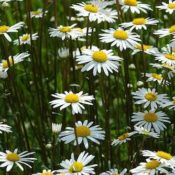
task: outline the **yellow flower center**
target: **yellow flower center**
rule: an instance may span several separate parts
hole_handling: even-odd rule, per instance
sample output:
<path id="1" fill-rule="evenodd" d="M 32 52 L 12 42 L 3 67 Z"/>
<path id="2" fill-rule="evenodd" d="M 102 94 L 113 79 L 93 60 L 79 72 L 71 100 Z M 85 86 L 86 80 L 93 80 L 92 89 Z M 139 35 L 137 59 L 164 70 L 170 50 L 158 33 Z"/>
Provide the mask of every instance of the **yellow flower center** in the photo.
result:
<path id="1" fill-rule="evenodd" d="M 174 70 L 174 67 L 169 64 L 165 63 L 161 65 L 163 66 L 161 67 L 163 67 L 170 70 Z"/>
<path id="2" fill-rule="evenodd" d="M 128 37 L 128 33 L 126 31 L 122 30 L 118 29 L 120 30 L 116 30 L 113 34 L 113 37 L 117 39 L 124 40 L 126 40 Z"/>
<path id="3" fill-rule="evenodd" d="M 5 25 L 1 26 L 0 27 L 0 33 L 4 33 L 7 32 L 10 27 Z"/>
<path id="4" fill-rule="evenodd" d="M 53 175 L 53 173 L 49 171 L 43 171 L 43 172 L 38 175 Z"/>
<path id="5" fill-rule="evenodd" d="M 129 136 L 129 134 L 127 133 L 125 133 L 117 138 L 121 141 L 122 141 L 128 138 Z"/>
<path id="6" fill-rule="evenodd" d="M 65 96 L 65 102 L 70 103 L 77 103 L 79 100 L 79 96 L 75 94 L 69 94 Z"/>
<path id="7" fill-rule="evenodd" d="M 82 163 L 80 162 L 75 161 L 71 166 L 69 169 L 69 172 L 72 173 L 76 173 L 77 171 L 77 173 L 82 171 L 84 167 Z"/>
<path id="8" fill-rule="evenodd" d="M 158 151 L 156 154 L 158 157 L 168 160 L 172 159 L 174 157 L 170 154 L 162 151 Z"/>
<path id="9" fill-rule="evenodd" d="M 173 9 L 175 9 L 175 3 L 170 3 L 169 5 L 168 3 L 168 8 Z"/>
<path id="10" fill-rule="evenodd" d="M 161 74 L 152 73 L 152 77 L 158 80 L 162 80 L 163 78 Z"/>
<path id="11" fill-rule="evenodd" d="M 126 5 L 133 6 L 137 6 L 137 0 L 124 0 L 124 4 Z"/>
<path id="12" fill-rule="evenodd" d="M 121 174 L 116 173 L 112 173 L 112 175 L 119 175 Z"/>
<path id="13" fill-rule="evenodd" d="M 137 49 L 146 51 L 147 50 L 153 47 L 150 45 L 145 45 L 137 44 L 136 47 Z"/>
<path id="14" fill-rule="evenodd" d="M 30 36 L 29 34 L 26 34 L 22 36 L 21 39 L 22 41 L 26 41 L 29 40 Z"/>
<path id="15" fill-rule="evenodd" d="M 159 167 L 160 163 L 160 162 L 156 160 L 152 160 L 146 163 L 146 169 L 152 169 L 150 170 L 155 169 L 158 167 Z"/>
<path id="16" fill-rule="evenodd" d="M 35 11 L 32 11 L 32 15 L 36 16 L 34 15 L 40 15 L 42 12 L 39 10 Z"/>
<path id="17" fill-rule="evenodd" d="M 89 12 L 93 13 L 97 13 L 98 11 L 98 7 L 96 5 L 92 4 L 88 4 L 84 6 L 84 9 Z"/>
<path id="18" fill-rule="evenodd" d="M 144 120 L 147 122 L 156 122 L 158 119 L 158 117 L 155 113 L 149 112 L 144 115 Z"/>
<path id="19" fill-rule="evenodd" d="M 144 25 L 146 23 L 146 19 L 144 18 L 136 18 L 131 22 L 135 25 Z"/>
<path id="20" fill-rule="evenodd" d="M 170 34 L 171 33 L 175 32 L 175 25 L 171 26 L 169 29 Z"/>
<path id="21" fill-rule="evenodd" d="M 89 128 L 85 126 L 78 126 L 77 128 L 76 126 L 76 131 L 77 137 L 85 137 L 90 136 L 91 132 Z"/>
<path id="22" fill-rule="evenodd" d="M 71 31 L 72 30 L 70 26 L 62 26 L 64 27 L 60 27 L 59 31 L 63 33 L 66 33 Z"/>
<path id="23" fill-rule="evenodd" d="M 8 68 L 13 65 L 13 61 L 12 57 L 9 57 L 8 60 L 4 60 L 2 63 L 2 67 L 5 69 Z"/>
<path id="24" fill-rule="evenodd" d="M 171 60 L 175 60 L 175 55 L 170 54 L 166 54 L 164 55 L 167 59 Z"/>
<path id="25" fill-rule="evenodd" d="M 107 61 L 108 59 L 107 54 L 103 51 L 96 51 L 94 52 L 93 52 L 92 56 L 93 60 L 95 60 L 97 62 L 102 63 Z"/>
<path id="26" fill-rule="evenodd" d="M 20 156 L 16 153 L 9 153 L 6 155 L 6 159 L 9 161 L 11 161 L 15 162 L 20 160 Z"/>
<path id="27" fill-rule="evenodd" d="M 157 95 L 156 94 L 152 92 L 147 92 L 149 93 L 145 94 L 145 96 L 144 96 L 146 100 L 151 101 L 155 101 L 157 99 Z"/>

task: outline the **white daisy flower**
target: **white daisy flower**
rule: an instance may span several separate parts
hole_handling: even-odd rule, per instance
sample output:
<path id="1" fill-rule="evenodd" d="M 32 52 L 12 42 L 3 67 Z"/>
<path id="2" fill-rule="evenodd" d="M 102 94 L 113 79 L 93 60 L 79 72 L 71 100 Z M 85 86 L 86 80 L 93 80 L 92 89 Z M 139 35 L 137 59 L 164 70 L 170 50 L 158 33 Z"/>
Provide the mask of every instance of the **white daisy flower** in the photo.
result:
<path id="1" fill-rule="evenodd" d="M 43 170 L 42 172 L 33 174 L 31 175 L 58 175 L 57 171 L 47 170 Z M 62 175 L 64 175 L 63 173 Z"/>
<path id="2" fill-rule="evenodd" d="M 167 173 L 169 172 L 165 169 L 163 164 L 157 160 L 153 160 L 147 159 L 146 162 L 141 162 L 139 166 L 129 171 L 134 175 L 157 175 L 159 173 Z"/>
<path id="3" fill-rule="evenodd" d="M 57 93 L 51 95 L 56 98 L 56 99 L 50 102 L 50 103 L 53 107 L 54 108 L 60 107 L 60 111 L 61 110 L 68 107 L 69 106 L 73 107 L 72 108 L 72 114 L 76 114 L 80 113 L 80 114 L 82 113 L 82 109 L 85 109 L 83 105 L 82 104 L 92 105 L 92 100 L 94 100 L 94 97 L 92 96 L 87 95 L 89 94 L 83 94 L 83 92 L 82 91 L 78 93 L 74 93 L 71 91 L 67 92 L 66 90 L 64 93 L 65 94 L 61 94 Z"/>
<path id="4" fill-rule="evenodd" d="M 134 55 L 139 52 L 143 52 L 147 54 L 151 54 L 152 55 L 158 52 L 158 49 L 157 48 L 152 46 L 153 45 L 140 44 L 136 44 L 133 49 L 132 55 Z"/>
<path id="5" fill-rule="evenodd" d="M 86 71 L 91 71 L 89 70 L 93 69 L 93 75 L 95 76 L 98 74 L 96 73 L 101 73 L 101 70 L 103 70 L 106 76 L 107 75 L 108 77 L 109 73 L 113 73 L 113 71 L 118 72 L 119 66 L 119 62 L 123 59 L 121 58 L 113 55 L 113 51 L 111 50 L 101 50 L 97 48 L 93 48 L 91 51 L 91 49 L 87 49 L 83 51 L 83 55 L 78 55 L 76 61 L 78 61 L 78 64 L 85 64 L 81 71 L 83 72 Z"/>
<path id="6" fill-rule="evenodd" d="M 148 108 L 146 107 L 150 106 L 152 110 L 157 109 L 159 107 L 161 107 L 168 102 L 169 102 L 168 98 L 166 94 L 158 94 L 155 89 L 153 89 L 147 88 L 149 89 L 143 88 L 139 88 L 139 90 L 135 92 L 132 92 L 133 97 L 136 101 L 135 104 L 144 104 L 144 108 Z"/>
<path id="7" fill-rule="evenodd" d="M 4 35 L 4 36 L 10 43 L 12 41 L 11 37 L 7 34 L 10 33 L 18 32 L 18 28 L 19 30 L 24 24 L 24 22 L 20 22 L 12 26 L 10 26 L 4 25 L 0 26 L 0 35 Z"/>
<path id="8" fill-rule="evenodd" d="M 65 169 L 61 169 L 57 171 L 63 173 L 65 174 L 63 175 L 86 175 L 95 174 L 94 169 L 95 166 L 97 166 L 96 164 L 90 165 L 86 165 L 94 159 L 94 156 L 93 155 L 89 155 L 88 153 L 83 152 L 78 156 L 77 160 L 75 160 L 73 152 L 71 155 L 71 158 L 72 159 L 63 161 L 59 164 Z"/>
<path id="9" fill-rule="evenodd" d="M 29 157 L 27 157 L 34 154 L 34 152 L 29 152 L 25 151 L 18 154 L 18 150 L 16 149 L 15 148 L 14 152 L 12 152 L 8 150 L 6 150 L 5 154 L 4 152 L 0 152 L 0 160 L 1 164 L 0 167 L 6 167 L 6 171 L 8 172 L 12 169 L 14 165 L 17 165 L 23 172 L 24 168 L 23 169 L 22 165 L 25 165 L 29 167 L 29 168 L 33 168 L 27 163 L 32 163 L 37 159 Z"/>
<path id="10" fill-rule="evenodd" d="M 159 36 L 160 38 L 171 35 L 175 35 L 175 25 L 172 25 L 171 27 L 158 30 L 154 32 L 154 34 Z"/>
<path id="11" fill-rule="evenodd" d="M 72 5 L 71 8 L 72 8 L 77 11 L 78 11 L 78 16 L 88 17 L 90 21 L 97 21 L 97 23 L 100 23 L 105 21 L 110 23 L 115 21 L 117 18 L 117 12 L 105 7 L 110 6 L 110 4 L 104 1 L 97 0 L 93 0 L 86 3 L 84 2 L 76 4 L 77 5 Z"/>
<path id="12" fill-rule="evenodd" d="M 23 61 L 24 59 L 25 58 L 30 56 L 27 52 L 23 52 L 25 53 L 18 54 L 14 56 L 10 56 L 6 59 L 2 60 L 2 62 L 0 64 L 0 71 L 6 71 L 4 72 L 8 71 L 9 68 L 15 64 L 16 64 Z"/>
<path id="13" fill-rule="evenodd" d="M 142 134 L 143 135 L 152 137 L 157 138 L 158 138 L 161 136 L 157 133 L 156 133 L 150 129 L 151 130 L 144 129 L 146 128 L 142 127 L 138 126 L 140 127 L 134 126 L 135 131 L 139 132 L 138 133 L 138 134 Z"/>
<path id="14" fill-rule="evenodd" d="M 74 24 L 70 26 L 62 26 L 62 25 L 56 28 L 49 28 L 49 31 L 50 37 L 58 37 L 62 39 L 63 40 L 65 40 L 67 38 L 75 39 L 79 37 L 84 36 L 84 34 L 81 30 L 77 30 L 77 28 L 73 28 L 77 25 L 75 24 Z"/>
<path id="15" fill-rule="evenodd" d="M 97 125 L 94 125 L 93 127 L 93 122 L 89 122 L 89 124 L 87 120 L 83 121 L 85 122 L 77 121 L 79 122 L 75 123 L 75 129 L 71 127 L 67 127 L 66 130 L 66 131 L 61 132 L 59 136 L 61 141 L 62 140 L 67 144 L 73 141 L 74 141 L 74 145 L 77 145 L 77 141 L 78 141 L 78 144 L 81 144 L 83 142 L 86 149 L 88 149 L 89 146 L 88 141 L 89 140 L 98 144 L 100 144 L 101 143 L 97 140 L 104 140 L 105 135 L 104 137 L 105 132 Z M 76 137 L 77 135 L 77 140 L 76 142 Z M 76 130 L 76 134 L 75 133 Z"/>
<path id="16" fill-rule="evenodd" d="M 31 18 L 42 18 L 43 16 L 44 15 L 45 15 L 49 12 L 47 11 L 42 11 L 44 10 L 40 8 L 35 11 L 31 11 L 30 14 Z M 43 13 L 44 13 L 44 14 L 43 14 Z"/>
<path id="17" fill-rule="evenodd" d="M 147 13 L 148 10 L 153 10 L 149 7 L 151 6 L 147 4 L 143 4 L 139 1 L 135 0 L 119 0 L 119 2 L 121 6 L 121 8 L 124 13 L 129 11 L 128 10 L 132 11 L 131 12 L 131 13 L 135 13 L 140 14 L 142 12 Z"/>
<path id="18" fill-rule="evenodd" d="M 110 170 L 102 173 L 99 175 L 125 175 L 127 171 L 127 169 L 123 169 L 120 173 L 118 169 L 110 169 Z"/>
<path id="19" fill-rule="evenodd" d="M 60 132 L 61 132 L 62 124 L 52 123 L 52 133 L 57 134 Z"/>
<path id="20" fill-rule="evenodd" d="M 162 5 L 158 6 L 156 7 L 161 10 L 166 10 L 164 11 L 170 14 L 172 14 L 175 10 L 175 1 L 169 0 L 169 2 L 168 3 L 164 2 L 162 2 Z"/>
<path id="21" fill-rule="evenodd" d="M 8 75 L 7 72 L 1 70 L 0 73 L 0 78 L 5 79 L 9 76 Z"/>
<path id="22" fill-rule="evenodd" d="M 135 33 L 130 32 L 132 31 L 122 29 L 122 28 L 115 29 L 109 28 L 111 29 L 103 30 L 105 33 L 99 35 L 101 36 L 100 38 L 101 42 L 110 43 L 111 43 L 111 46 L 115 46 L 115 44 L 118 48 L 119 46 L 120 51 L 125 50 L 128 48 L 133 48 L 134 45 L 138 44 L 139 40 L 140 41 L 139 37 L 140 36 Z"/>
<path id="23" fill-rule="evenodd" d="M 141 127 L 146 128 L 144 129 L 151 131 L 149 130 L 154 129 L 155 132 L 160 133 L 160 131 L 163 131 L 166 127 L 164 123 L 171 123 L 170 120 L 164 112 L 158 111 L 160 112 L 156 112 L 152 110 L 150 111 L 139 112 L 133 113 L 133 115 L 131 121 L 135 123 L 136 122 L 135 126 L 137 127 Z"/>
<path id="24" fill-rule="evenodd" d="M 152 18 L 146 18 L 140 17 L 142 18 L 136 18 L 132 20 L 134 21 L 123 23 L 122 22 L 121 27 L 126 28 L 130 28 L 131 31 L 135 29 L 136 30 L 140 30 L 142 29 L 147 30 L 147 26 L 150 25 L 157 25 L 157 24 L 159 21 Z"/>
<path id="25" fill-rule="evenodd" d="M 165 80 L 163 78 L 162 74 L 152 73 L 147 73 L 145 74 L 147 78 L 148 76 L 147 82 L 158 82 L 156 83 L 161 84 L 164 80 L 165 83 Z M 166 83 L 167 85 L 167 82 Z"/>
<path id="26" fill-rule="evenodd" d="M 111 145 L 118 146 L 116 145 L 120 145 L 127 142 L 128 141 L 132 140 L 131 139 L 130 137 L 137 133 L 138 132 L 134 131 L 129 133 L 128 132 L 121 135 L 116 139 L 115 138 Z"/>
<path id="27" fill-rule="evenodd" d="M 35 33 L 30 36 L 30 34 L 26 33 L 27 34 L 23 34 L 23 35 L 19 37 L 20 38 L 16 40 L 15 39 L 14 44 L 19 45 L 29 44 L 30 46 L 31 42 L 31 38 L 33 41 L 38 39 L 38 37 L 39 37 L 37 33 Z"/>
<path id="28" fill-rule="evenodd" d="M 175 111 L 175 96 L 174 98 L 173 96 L 172 101 L 169 102 L 164 105 L 164 107 L 168 107 L 170 109 L 174 109 Z"/>
<path id="29" fill-rule="evenodd" d="M 3 132 L 8 132 L 6 133 L 13 132 L 11 130 L 11 126 L 4 124 L 1 122 L 0 123 L 0 134 Z"/>
<path id="30" fill-rule="evenodd" d="M 68 58 L 70 54 L 69 53 L 69 48 L 62 48 L 58 49 L 58 56 L 61 58 Z"/>
<path id="31" fill-rule="evenodd" d="M 175 165 L 175 157 L 168 153 L 163 151 L 159 151 L 155 152 L 155 151 L 144 150 L 143 149 L 142 154 L 144 157 L 150 157 L 148 158 L 156 160 L 158 161 L 166 166 L 168 166 L 173 169 L 174 169 Z"/>

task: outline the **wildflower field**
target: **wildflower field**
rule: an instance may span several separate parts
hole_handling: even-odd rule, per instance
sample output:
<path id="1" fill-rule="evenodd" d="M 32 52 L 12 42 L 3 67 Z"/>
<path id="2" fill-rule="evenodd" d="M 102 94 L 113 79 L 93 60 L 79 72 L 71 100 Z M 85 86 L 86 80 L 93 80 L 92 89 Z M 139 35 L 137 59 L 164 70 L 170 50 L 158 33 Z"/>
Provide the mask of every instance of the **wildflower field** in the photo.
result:
<path id="1" fill-rule="evenodd" d="M 175 1 L 171 0 L 88 0 L 0 0 L 0 129 L 0 175 L 140 175 L 175 175 L 175 35 Z"/>

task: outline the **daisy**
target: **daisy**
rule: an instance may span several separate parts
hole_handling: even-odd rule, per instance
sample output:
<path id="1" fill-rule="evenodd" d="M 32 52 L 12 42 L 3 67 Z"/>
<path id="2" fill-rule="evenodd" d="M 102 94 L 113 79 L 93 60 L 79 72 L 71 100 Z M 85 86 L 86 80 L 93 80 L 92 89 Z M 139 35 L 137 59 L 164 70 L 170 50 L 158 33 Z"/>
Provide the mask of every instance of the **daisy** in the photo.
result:
<path id="1" fill-rule="evenodd" d="M 153 110 L 149 111 L 139 112 L 133 113 L 133 115 L 131 121 L 135 123 L 136 122 L 135 126 L 138 127 L 142 127 L 149 131 L 152 129 L 154 129 L 155 132 L 160 133 L 160 131 L 162 131 L 167 127 L 163 124 L 166 123 L 171 123 L 170 120 L 165 113 L 160 111 L 158 112 L 152 111 Z"/>
<path id="2" fill-rule="evenodd" d="M 81 144 L 83 142 L 86 149 L 88 149 L 89 146 L 88 141 L 89 140 L 98 144 L 100 144 L 101 143 L 97 140 L 104 140 L 104 136 L 105 132 L 97 125 L 94 125 L 93 127 L 93 122 L 89 122 L 89 124 L 87 120 L 83 121 L 85 122 L 77 121 L 79 122 L 75 123 L 75 129 L 71 127 L 67 127 L 66 129 L 67 130 L 60 133 L 60 140 L 64 141 L 67 144 L 73 141 L 74 141 L 74 145 L 77 145 L 77 141 L 78 141 L 78 144 Z M 76 137 L 77 135 L 77 140 L 76 142 Z M 75 133 L 76 130 L 76 134 Z"/>
<path id="3" fill-rule="evenodd" d="M 6 71 L 4 72 L 8 71 L 9 68 L 15 64 L 16 64 L 23 61 L 25 59 L 23 58 L 29 57 L 29 54 L 27 52 L 23 52 L 25 53 L 18 54 L 14 56 L 10 56 L 5 60 L 6 59 L 2 60 L 2 62 L 0 64 L 0 71 Z"/>
<path id="4" fill-rule="evenodd" d="M 118 169 L 110 169 L 110 170 L 102 173 L 99 175 L 125 175 L 127 171 L 127 169 L 123 169 L 120 173 Z"/>
<path id="5" fill-rule="evenodd" d="M 52 123 L 52 133 L 57 134 L 61 131 L 62 125 L 63 124 Z"/>
<path id="6" fill-rule="evenodd" d="M 9 76 L 8 75 L 7 72 L 5 72 L 1 70 L 0 73 L 0 78 L 5 79 Z"/>
<path id="7" fill-rule="evenodd" d="M 153 82 L 151 81 L 156 82 L 159 84 L 160 84 L 164 81 L 163 76 L 162 74 L 152 73 L 146 73 L 146 77 L 148 77 L 147 82 Z"/>
<path id="8" fill-rule="evenodd" d="M 55 172 L 57 171 L 47 170 L 43 170 L 42 172 L 34 174 L 32 175 L 59 175 Z"/>
<path id="9" fill-rule="evenodd" d="M 136 44 L 133 49 L 132 55 L 134 55 L 139 52 L 143 52 L 147 54 L 151 54 L 151 55 L 159 51 L 158 50 L 157 48 L 152 46 L 153 45 L 140 44 Z"/>
<path id="10" fill-rule="evenodd" d="M 159 107 L 161 107 L 168 102 L 169 102 L 168 98 L 166 94 L 158 94 L 155 89 L 153 89 L 147 88 L 149 89 L 143 88 L 139 88 L 139 90 L 135 92 L 132 92 L 133 97 L 136 101 L 135 104 L 144 104 L 144 108 L 148 108 L 146 107 L 150 106 L 152 110 L 157 109 Z"/>
<path id="11" fill-rule="evenodd" d="M 20 22 L 12 26 L 2 25 L 0 27 L 0 35 L 4 35 L 4 36 L 10 43 L 12 41 L 11 37 L 7 34 L 10 33 L 18 32 L 18 28 L 19 30 L 24 24 L 24 22 Z"/>
<path id="12" fill-rule="evenodd" d="M 164 165 L 160 162 L 157 160 L 153 160 L 147 159 L 146 162 L 141 162 L 139 166 L 129 171 L 133 174 L 136 175 L 157 175 L 159 173 L 168 173 L 168 172 L 165 168 L 164 170 Z"/>
<path id="13" fill-rule="evenodd" d="M 87 95 L 89 94 L 83 94 L 83 92 L 82 91 L 78 93 L 74 93 L 71 91 L 67 92 L 66 90 L 63 94 L 57 94 L 59 93 L 53 94 L 51 95 L 56 98 L 56 99 L 50 102 L 50 103 L 53 107 L 54 108 L 60 107 L 60 111 L 61 110 L 69 106 L 73 107 L 72 108 L 72 114 L 76 114 L 80 113 L 80 114 L 82 113 L 82 109 L 85 109 L 83 105 L 82 104 L 92 105 L 92 102 L 90 101 L 94 100 L 94 97 L 92 96 Z"/>
<path id="14" fill-rule="evenodd" d="M 42 18 L 44 14 L 45 15 L 46 15 L 48 11 L 42 11 L 44 10 L 40 8 L 35 11 L 31 11 L 30 14 L 31 18 Z"/>
<path id="15" fill-rule="evenodd" d="M 166 10 L 164 11 L 170 14 L 172 14 L 175 10 L 175 1 L 169 0 L 169 3 L 162 2 L 162 5 L 156 7 L 161 10 Z"/>
<path id="16" fill-rule="evenodd" d="M 119 145 L 120 145 L 127 142 L 128 141 L 132 140 L 131 139 L 130 137 L 138 132 L 134 131 L 129 133 L 128 132 L 121 135 L 116 139 L 114 139 L 114 142 L 113 140 L 112 145 L 116 146 Z"/>
<path id="17" fill-rule="evenodd" d="M 92 69 L 93 69 L 93 75 L 96 76 L 98 72 L 100 74 L 102 69 L 107 77 L 109 74 L 110 73 L 108 72 L 113 73 L 113 71 L 118 72 L 119 64 L 119 63 L 122 59 L 120 57 L 116 56 L 113 55 L 113 51 L 111 50 L 101 50 L 97 48 L 92 48 L 94 49 L 85 49 L 87 50 L 83 51 L 83 55 L 78 55 L 76 61 L 78 61 L 78 64 L 85 64 L 81 71 L 84 72 L 84 71 L 88 71 Z"/>
<path id="18" fill-rule="evenodd" d="M 69 48 L 60 48 L 58 51 L 58 56 L 61 58 L 68 58 L 69 56 Z"/>
<path id="19" fill-rule="evenodd" d="M 164 107 L 168 107 L 170 109 L 175 109 L 175 96 L 174 98 L 173 96 L 172 101 L 169 102 L 164 105 Z"/>
<path id="20" fill-rule="evenodd" d="M 19 37 L 20 38 L 16 40 L 15 39 L 14 44 L 19 45 L 29 44 L 30 46 L 31 42 L 31 38 L 34 42 L 35 39 L 36 41 L 38 37 L 39 37 L 37 33 L 35 33 L 31 35 L 27 33 L 25 34 L 23 34 L 23 35 Z"/>
<path id="21" fill-rule="evenodd" d="M 88 153 L 83 152 L 78 156 L 77 160 L 75 160 L 73 152 L 71 155 L 71 158 L 72 159 L 63 161 L 59 164 L 65 169 L 61 169 L 57 171 L 59 172 L 63 172 L 64 174 L 65 175 L 83 175 L 87 174 L 85 175 L 95 174 L 94 169 L 95 166 L 97 166 L 96 164 L 90 165 L 86 165 L 94 159 L 94 156 L 93 155 L 89 155 Z"/>
<path id="22" fill-rule="evenodd" d="M 22 1 L 24 0 L 0 0 L 0 4 L 1 2 L 2 4 L 1 3 L 2 7 L 8 7 L 9 6 L 9 2 Z"/>
<path id="23" fill-rule="evenodd" d="M 140 30 L 142 29 L 147 30 L 147 25 L 158 25 L 156 24 L 160 21 L 150 18 L 146 18 L 140 17 L 142 18 L 136 18 L 132 20 L 134 21 L 123 23 L 120 25 L 124 28 L 130 28 L 131 31 L 135 29 L 136 30 Z"/>
<path id="24" fill-rule="evenodd" d="M 159 151 L 155 152 L 156 151 L 143 150 L 142 153 L 144 157 L 150 157 L 148 158 L 156 160 L 158 161 L 166 166 L 168 166 L 173 169 L 174 169 L 175 165 L 175 157 L 168 153 L 163 151 Z"/>
<path id="25" fill-rule="evenodd" d="M 170 35 L 175 35 L 175 25 L 172 25 L 171 27 L 158 30 L 154 32 L 154 34 L 159 36 L 160 38 Z"/>
<path id="26" fill-rule="evenodd" d="M 0 167 L 6 167 L 6 171 L 8 172 L 12 169 L 15 164 L 23 171 L 25 169 L 21 166 L 24 165 L 25 165 L 29 167 L 29 168 L 33 168 L 27 163 L 32 163 L 37 159 L 29 157 L 27 157 L 34 154 L 34 152 L 29 152 L 25 151 L 18 154 L 18 150 L 16 149 L 15 148 L 14 152 L 12 152 L 8 150 L 6 150 L 5 154 L 4 152 L 0 152 L 0 162 L 2 162 L 2 165 L 1 163 Z"/>
<path id="27" fill-rule="evenodd" d="M 97 21 L 97 23 L 100 23 L 105 21 L 111 23 L 109 22 L 114 22 L 117 17 L 117 12 L 112 10 L 108 8 L 105 8 L 109 5 L 108 2 L 96 0 L 93 0 L 88 3 L 83 2 L 81 3 L 75 4 L 77 5 L 72 5 L 71 8 L 72 8 L 77 11 L 78 11 L 78 16 L 88 17 L 90 21 Z"/>
<path id="28" fill-rule="evenodd" d="M 0 134 L 3 132 L 8 132 L 6 133 L 13 132 L 11 130 L 11 126 L 9 126 L 5 124 L 4 125 L 1 121 L 0 123 Z"/>
<path id="29" fill-rule="evenodd" d="M 64 26 L 60 25 L 59 27 L 55 28 L 49 28 L 49 31 L 50 37 L 58 37 L 62 39 L 63 40 L 67 39 L 65 38 L 70 38 L 75 39 L 81 36 L 82 36 L 82 32 L 81 30 L 77 30 L 77 28 L 73 28 L 77 25 L 75 24 L 74 24 L 70 26 Z"/>
<path id="30" fill-rule="evenodd" d="M 157 138 L 159 138 L 161 136 L 157 133 L 156 133 L 150 129 L 150 130 L 145 129 L 144 127 L 140 127 L 139 125 L 139 127 L 135 126 L 134 128 L 136 132 L 137 130 L 138 134 L 142 134 L 143 135 L 152 137 Z"/>
<path id="31" fill-rule="evenodd" d="M 119 0 L 119 2 L 121 6 L 121 8 L 124 13 L 129 11 L 128 10 L 132 11 L 131 12 L 131 13 L 135 13 L 140 14 L 142 12 L 147 13 L 148 10 L 153 10 L 149 7 L 151 6 L 147 4 L 143 4 L 139 1 L 135 0 Z"/>
<path id="32" fill-rule="evenodd" d="M 132 31 L 126 30 L 125 30 L 121 28 L 114 29 L 110 28 L 111 29 L 103 30 L 105 33 L 99 35 L 101 36 L 100 38 L 101 42 L 110 43 L 111 43 L 111 46 L 115 46 L 115 44 L 118 48 L 119 46 L 120 51 L 125 50 L 128 48 L 133 48 L 134 45 L 138 44 L 138 41 L 140 41 L 139 36 L 135 33 L 130 32 Z"/>

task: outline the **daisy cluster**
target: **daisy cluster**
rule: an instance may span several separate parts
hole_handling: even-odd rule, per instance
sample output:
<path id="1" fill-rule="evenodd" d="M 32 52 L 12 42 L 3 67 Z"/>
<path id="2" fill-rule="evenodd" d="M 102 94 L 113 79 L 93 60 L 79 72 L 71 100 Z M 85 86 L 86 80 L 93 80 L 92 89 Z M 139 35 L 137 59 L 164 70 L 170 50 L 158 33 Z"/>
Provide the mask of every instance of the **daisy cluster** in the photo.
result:
<path id="1" fill-rule="evenodd" d="M 38 160 L 45 159 L 44 166 L 39 165 L 41 171 L 37 173 L 27 170 L 30 174 L 37 175 L 89 175 L 93 174 L 108 175 L 124 175 L 128 173 L 135 175 L 175 174 L 175 158 L 171 149 L 166 146 L 167 152 L 163 151 L 161 146 L 153 146 L 154 143 L 162 143 L 162 138 L 168 136 L 170 130 L 174 131 L 172 118 L 170 114 L 174 112 L 175 106 L 174 86 L 175 64 L 175 24 L 168 25 L 172 22 L 163 22 L 175 12 L 175 1 L 153 3 L 147 4 L 137 0 L 119 0 L 115 1 L 93 0 L 71 4 L 69 9 L 75 16 L 64 17 L 66 22 L 57 19 L 57 9 L 54 10 L 55 15 L 51 17 L 50 7 L 56 7 L 57 2 L 47 0 L 47 7 L 30 10 L 26 15 L 26 22 L 21 21 L 11 25 L 2 20 L 0 27 L 0 37 L 5 45 L 16 47 L 11 53 L 10 49 L 0 61 L 0 78 L 4 80 L 3 86 L 8 87 L 13 80 L 15 73 L 23 72 L 28 78 L 32 77 L 34 81 L 29 81 L 27 89 L 36 91 L 31 97 L 33 104 L 36 95 L 38 102 L 40 115 L 38 120 L 28 119 L 41 149 L 34 148 L 43 154 Z M 17 166 L 22 172 L 27 168 L 32 168 L 31 164 L 37 159 L 33 157 L 34 152 L 28 151 L 19 152 L 17 148 L 11 151 L 7 148 L 4 152 L 0 152 L 0 167 L 7 172 L 13 171 Z M 129 145 L 133 141 L 137 151 L 130 158 L 131 164 L 118 169 L 120 166 L 115 157 L 115 153 L 119 150 L 125 149 L 127 144 L 129 150 L 134 149 Z M 16 129 L 26 136 L 21 143 L 26 142 L 28 148 L 36 143 L 29 143 L 26 128 L 30 129 L 16 111 L 11 108 L 15 115 Z M 26 108 L 29 104 L 19 101 L 25 97 L 21 91 L 19 96 L 15 85 L 11 91 L 17 101 L 17 107 L 23 116 L 22 108 Z M 120 119 L 114 120 L 115 116 L 109 116 L 110 110 L 119 111 L 112 114 L 125 116 L 127 125 L 124 129 L 120 128 Z M 13 134 L 11 127 L 0 121 L 0 134 Z M 7 8 L 21 2 L 10 0 L 0 0 L 1 7 Z M 65 70 L 61 69 L 61 76 L 70 74 L 66 80 L 58 76 L 57 62 L 64 66 Z M 57 145 L 60 145 L 59 153 L 63 160 L 55 163 Z M 57 123 L 52 114 L 63 116 L 62 123 Z M 42 28 L 37 31 L 36 23 L 49 25 L 46 30 Z M 51 131 L 51 138 L 47 139 L 45 128 L 49 126 Z M 53 80 L 55 85 L 48 84 L 46 93 L 44 84 Z M 68 160 L 63 154 L 64 150 L 69 151 L 70 155 Z M 83 77 L 88 82 L 89 92 L 82 81 Z M 98 151 L 103 149 L 103 145 L 107 148 L 103 154 L 99 156 Z M 142 156 L 146 158 L 145 162 L 139 163 L 140 157 L 139 150 Z M 49 44 L 55 45 L 52 52 L 48 52 Z M 124 103 L 124 115 L 120 111 L 120 106 Z M 98 111 L 94 112 L 99 105 L 105 112 Z M 54 62 L 53 67 L 49 58 L 54 55 Z M 49 60 L 47 65 L 43 66 L 43 60 Z M 49 38 L 49 43 L 44 41 L 45 36 Z M 124 94 L 122 99 L 116 96 L 120 94 Z M 36 51 L 45 46 L 46 50 Z M 51 65 L 55 71 L 49 72 Z M 45 145 L 45 140 L 53 140 Z M 34 111 L 30 108 L 32 115 L 35 116 Z M 156 14 L 163 18 L 157 19 Z M 25 5 L 31 8 L 29 2 Z M 115 129 L 113 129 L 114 123 L 117 123 Z M 113 91 L 105 89 L 111 87 Z M 117 101 L 117 108 L 113 106 Z M 99 88 L 104 93 L 98 92 Z M 49 115 L 49 120 L 44 116 Z M 132 73 L 135 77 L 132 81 Z M 117 88 L 112 84 L 118 84 Z M 108 157 L 112 157 L 112 162 Z M 46 97 L 47 102 L 43 101 Z M 16 71 L 17 65 L 19 69 Z M 137 167 L 133 168 L 138 163 Z"/>

